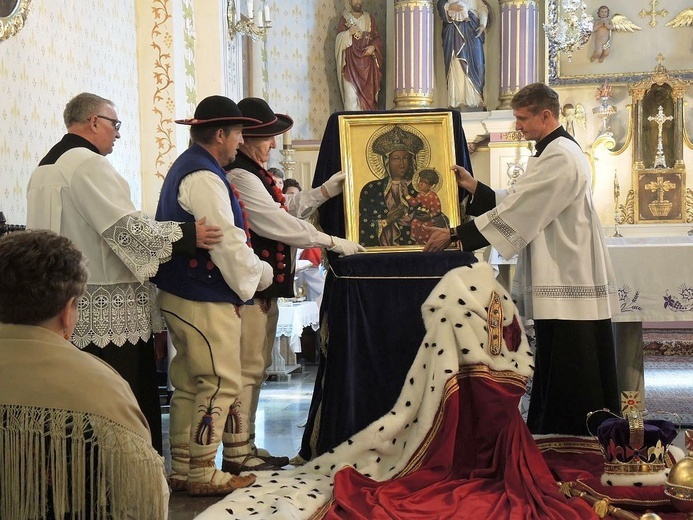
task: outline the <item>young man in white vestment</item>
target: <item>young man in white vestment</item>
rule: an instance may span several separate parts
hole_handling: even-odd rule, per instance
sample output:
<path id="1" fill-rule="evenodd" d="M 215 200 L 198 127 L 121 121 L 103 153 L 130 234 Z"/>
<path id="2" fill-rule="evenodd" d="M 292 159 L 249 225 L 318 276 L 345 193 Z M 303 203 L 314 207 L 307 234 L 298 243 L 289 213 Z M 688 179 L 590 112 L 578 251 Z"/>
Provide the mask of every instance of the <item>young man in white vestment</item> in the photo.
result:
<path id="1" fill-rule="evenodd" d="M 156 222 L 136 209 L 130 197 L 130 186 L 105 157 L 111 153 L 120 134 L 121 124 L 113 102 L 91 93 L 81 93 L 68 101 L 63 114 L 67 132 L 40 162 L 30 179 L 27 190 L 27 229 L 49 229 L 70 239 L 89 259 L 90 271 L 85 293 L 80 302 L 78 323 L 70 340 L 78 347 L 109 363 L 129 383 L 150 426 L 153 445 L 162 453 L 162 429 L 153 335 L 162 324 L 153 323 L 154 298 L 148 279 L 157 272 L 160 264 L 170 260 L 174 250 L 193 257 L 197 246 L 208 249 L 220 241 L 220 229 L 199 223 Z"/>
<path id="2" fill-rule="evenodd" d="M 462 249 L 472 251 L 491 244 L 507 260 L 518 254 L 516 273 L 511 292 L 523 317 L 534 322 L 536 337 L 536 358 L 527 424 L 534 434 L 563 434 L 586 435 L 585 417 L 588 412 L 603 408 L 619 411 L 614 346 L 610 319 L 617 306 L 615 281 L 600 222 L 592 201 L 590 167 L 580 147 L 558 121 L 560 105 L 557 93 L 544 84 L 536 83 L 522 88 L 513 98 L 511 104 L 516 121 L 516 129 L 523 132 L 525 139 L 536 141 L 536 155 L 528 159 L 526 172 L 510 190 L 495 191 L 479 182 L 461 166 L 453 166 L 458 184 L 472 194 L 466 211 L 477 218 L 449 230 L 435 230 L 424 250 L 440 251 L 458 239 Z"/>

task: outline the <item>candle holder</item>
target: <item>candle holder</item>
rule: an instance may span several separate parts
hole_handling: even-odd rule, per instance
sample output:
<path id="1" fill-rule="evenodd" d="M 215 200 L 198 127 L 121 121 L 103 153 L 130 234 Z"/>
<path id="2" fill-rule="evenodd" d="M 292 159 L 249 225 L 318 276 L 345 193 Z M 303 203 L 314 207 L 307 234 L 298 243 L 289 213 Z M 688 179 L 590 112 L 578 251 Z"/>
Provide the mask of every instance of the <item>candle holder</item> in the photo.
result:
<path id="1" fill-rule="evenodd" d="M 296 162 L 294 159 L 295 150 L 290 143 L 283 146 L 280 152 L 284 156 L 284 160 L 280 161 L 287 178 L 293 178 Z"/>
<path id="2" fill-rule="evenodd" d="M 237 0 L 228 0 L 227 7 L 227 16 L 229 37 L 233 39 L 239 33 L 250 37 L 254 40 L 258 40 L 261 37 L 265 37 L 271 27 L 271 23 L 269 10 L 269 6 L 264 2 L 260 11 L 260 24 L 256 25 L 253 10 L 253 3 L 251 0 L 248 4 L 249 11 L 248 16 L 241 14 L 237 20 L 237 9 L 236 4 Z"/>
<path id="3" fill-rule="evenodd" d="M 611 237 L 623 237 L 619 230 L 619 225 L 625 223 L 625 215 L 622 215 L 619 207 L 620 187 L 618 181 L 617 173 L 615 171 L 614 180 L 614 220 L 615 228 L 614 233 Z"/>
<path id="4" fill-rule="evenodd" d="M 617 110 L 615 106 L 609 104 L 609 100 L 611 97 L 612 90 L 605 79 L 604 84 L 597 89 L 596 99 L 602 102 L 600 106 L 592 109 L 593 114 L 601 119 L 602 123 L 598 136 L 613 136 L 609 122 L 610 117 L 616 114 Z"/>

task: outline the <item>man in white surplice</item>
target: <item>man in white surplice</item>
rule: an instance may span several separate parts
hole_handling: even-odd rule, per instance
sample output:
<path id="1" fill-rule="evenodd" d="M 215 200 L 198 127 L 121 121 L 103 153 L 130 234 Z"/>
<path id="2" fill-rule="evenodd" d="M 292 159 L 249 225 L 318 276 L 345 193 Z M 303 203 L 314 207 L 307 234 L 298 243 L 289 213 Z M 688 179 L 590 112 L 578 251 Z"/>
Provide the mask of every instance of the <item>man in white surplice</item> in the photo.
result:
<path id="1" fill-rule="evenodd" d="M 162 453 L 161 416 L 152 332 L 152 305 L 155 300 L 150 295 L 149 278 L 156 273 L 160 264 L 169 260 L 174 250 L 193 257 L 196 247 L 211 249 L 221 235 L 218 227 L 204 225 L 204 218 L 194 225 L 153 221 L 137 210 L 131 201 L 129 185 L 105 157 L 112 152 L 121 126 L 113 102 L 91 93 L 81 93 L 68 102 L 63 114 L 67 132 L 40 162 L 30 179 L 27 191 L 27 228 L 51 230 L 72 240 L 89 260 L 89 277 L 85 293 L 80 302 L 78 323 L 70 339 L 76 346 L 95 355 L 111 365 L 129 383 L 150 426 L 153 446 Z"/>
<path id="2" fill-rule="evenodd" d="M 512 293 L 524 318 L 534 320 L 536 339 L 535 370 L 527 423 L 533 434 L 563 434 L 586 435 L 585 417 L 588 412 L 603 408 L 619 411 L 611 317 L 617 306 L 615 281 L 601 226 L 591 196 L 591 176 L 588 163 L 578 144 L 558 121 L 560 107 L 558 95 L 546 85 L 535 83 L 522 88 L 511 101 L 517 129 L 523 132 L 525 139 L 536 141 L 536 154 L 528 160 L 526 172 L 511 189 L 497 192 L 477 181 L 462 167 L 454 166 L 458 184 L 473 195 L 466 212 L 478 217 L 451 230 L 435 230 L 425 250 L 436 251 L 445 248 L 454 240 L 459 240 L 462 250 L 474 250 L 491 244 L 506 260 L 519 253 Z"/>

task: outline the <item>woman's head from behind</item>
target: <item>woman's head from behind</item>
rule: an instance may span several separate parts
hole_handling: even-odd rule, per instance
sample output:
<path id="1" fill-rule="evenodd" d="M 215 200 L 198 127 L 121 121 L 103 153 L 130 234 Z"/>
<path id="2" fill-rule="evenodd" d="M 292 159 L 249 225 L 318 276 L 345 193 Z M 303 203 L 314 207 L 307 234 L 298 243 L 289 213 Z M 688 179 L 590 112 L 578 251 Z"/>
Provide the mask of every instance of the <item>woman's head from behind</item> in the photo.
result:
<path id="1" fill-rule="evenodd" d="M 47 230 L 33 230 L 9 233 L 0 239 L 0 322 L 14 324 L 39 325 L 57 316 L 71 300 L 75 303 L 82 297 L 88 276 L 84 256 L 68 239 Z"/>

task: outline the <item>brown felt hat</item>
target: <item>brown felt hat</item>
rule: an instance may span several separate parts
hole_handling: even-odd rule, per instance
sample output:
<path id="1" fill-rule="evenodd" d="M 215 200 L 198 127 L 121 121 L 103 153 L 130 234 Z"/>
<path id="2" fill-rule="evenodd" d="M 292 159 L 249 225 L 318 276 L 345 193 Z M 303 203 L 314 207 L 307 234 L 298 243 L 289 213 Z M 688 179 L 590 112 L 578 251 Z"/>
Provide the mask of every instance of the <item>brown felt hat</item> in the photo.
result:
<path id="1" fill-rule="evenodd" d="M 245 125 L 243 129 L 243 137 L 269 137 L 279 135 L 290 129 L 293 125 L 293 119 L 287 115 L 283 114 L 275 114 L 266 101 L 260 98 L 251 97 L 240 100 L 238 104 L 243 116 L 257 120 L 261 124 Z"/>
<path id="2" fill-rule="evenodd" d="M 259 119 L 245 116 L 241 111 L 238 105 L 232 100 L 224 96 L 214 95 L 205 98 L 197 105 L 193 119 L 185 119 L 175 120 L 176 124 L 191 125 L 230 124 L 255 125 L 261 122 Z"/>

